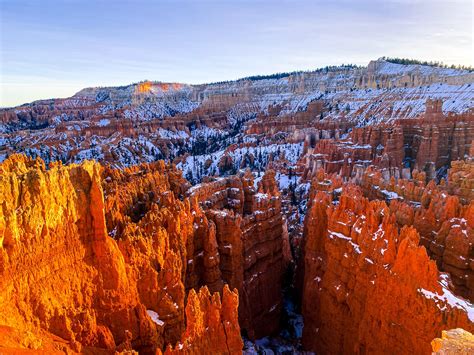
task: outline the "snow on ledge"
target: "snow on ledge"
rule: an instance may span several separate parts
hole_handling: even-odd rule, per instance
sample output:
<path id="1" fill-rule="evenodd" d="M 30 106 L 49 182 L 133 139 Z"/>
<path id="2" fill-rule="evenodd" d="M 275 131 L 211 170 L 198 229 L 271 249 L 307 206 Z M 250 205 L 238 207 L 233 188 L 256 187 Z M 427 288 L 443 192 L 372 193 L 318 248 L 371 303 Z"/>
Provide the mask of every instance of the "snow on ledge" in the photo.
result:
<path id="1" fill-rule="evenodd" d="M 329 239 L 339 238 L 340 239 L 345 240 L 349 242 L 356 253 L 360 255 L 362 252 L 359 245 L 357 243 L 353 242 L 352 238 L 348 237 L 341 233 L 328 230 L 329 235 Z"/>
<path id="2" fill-rule="evenodd" d="M 438 308 L 442 311 L 446 310 L 446 303 L 452 308 L 457 308 L 465 312 L 471 322 L 474 322 L 474 305 L 468 301 L 461 298 L 453 294 L 448 288 L 448 282 L 449 276 L 446 274 L 441 274 L 441 279 L 440 283 L 442 287 L 443 293 L 442 295 L 422 288 L 418 288 L 418 292 L 422 293 L 425 297 L 425 298 L 433 300 L 437 304 Z M 439 303 L 439 302 L 445 303 L 443 307 Z"/>
<path id="3" fill-rule="evenodd" d="M 110 120 L 108 119 L 101 119 L 97 124 L 97 126 L 102 127 L 108 126 L 110 124 Z"/>
<path id="4" fill-rule="evenodd" d="M 152 310 L 146 310 L 147 314 L 149 315 L 153 322 L 157 324 L 157 325 L 161 327 L 162 326 L 166 323 L 160 319 L 159 318 L 159 314 Z"/>

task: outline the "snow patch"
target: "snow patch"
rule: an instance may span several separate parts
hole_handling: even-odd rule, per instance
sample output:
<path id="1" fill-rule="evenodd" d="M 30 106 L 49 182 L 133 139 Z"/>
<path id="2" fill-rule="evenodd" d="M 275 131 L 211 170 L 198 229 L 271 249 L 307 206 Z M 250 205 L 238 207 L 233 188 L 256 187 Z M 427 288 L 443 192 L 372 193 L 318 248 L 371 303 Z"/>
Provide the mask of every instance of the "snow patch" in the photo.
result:
<path id="1" fill-rule="evenodd" d="M 146 311 L 154 323 L 161 327 L 162 326 L 165 324 L 164 321 L 160 320 L 159 317 L 158 313 L 152 310 L 148 310 Z"/>

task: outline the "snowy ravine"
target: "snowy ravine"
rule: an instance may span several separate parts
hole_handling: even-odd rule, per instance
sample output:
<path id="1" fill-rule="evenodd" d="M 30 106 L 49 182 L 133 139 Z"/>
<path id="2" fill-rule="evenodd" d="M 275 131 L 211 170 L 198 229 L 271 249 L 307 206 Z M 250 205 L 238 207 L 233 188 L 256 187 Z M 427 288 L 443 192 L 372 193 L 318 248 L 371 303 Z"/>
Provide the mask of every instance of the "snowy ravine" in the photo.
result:
<path id="1" fill-rule="evenodd" d="M 211 154 L 188 156 L 184 161 L 177 164 L 177 168 L 183 171 L 183 175 L 191 182 L 195 184 L 201 182 L 202 178 L 206 176 L 214 176 L 234 174 L 240 169 L 249 168 L 254 171 L 264 172 L 267 166 L 270 161 L 286 160 L 291 165 L 295 164 L 302 152 L 303 148 L 303 143 L 298 143 L 294 144 L 273 144 L 265 146 L 249 147 L 243 147 L 232 150 L 228 149 L 221 150 Z M 228 155 L 232 161 L 232 167 L 224 170 L 218 165 L 224 155 Z"/>

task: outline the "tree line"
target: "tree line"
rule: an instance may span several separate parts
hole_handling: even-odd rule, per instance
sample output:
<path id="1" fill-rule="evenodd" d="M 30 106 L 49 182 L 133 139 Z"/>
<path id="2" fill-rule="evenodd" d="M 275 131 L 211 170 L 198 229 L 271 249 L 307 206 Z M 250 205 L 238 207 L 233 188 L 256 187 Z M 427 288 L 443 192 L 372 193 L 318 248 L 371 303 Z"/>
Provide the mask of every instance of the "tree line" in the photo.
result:
<path id="1" fill-rule="evenodd" d="M 448 65 L 438 61 L 423 61 L 415 59 L 403 58 L 382 57 L 381 59 L 391 63 L 407 65 L 421 65 L 435 67 L 455 69 L 463 70 L 474 71 L 474 68 L 470 66 L 460 65 Z"/>

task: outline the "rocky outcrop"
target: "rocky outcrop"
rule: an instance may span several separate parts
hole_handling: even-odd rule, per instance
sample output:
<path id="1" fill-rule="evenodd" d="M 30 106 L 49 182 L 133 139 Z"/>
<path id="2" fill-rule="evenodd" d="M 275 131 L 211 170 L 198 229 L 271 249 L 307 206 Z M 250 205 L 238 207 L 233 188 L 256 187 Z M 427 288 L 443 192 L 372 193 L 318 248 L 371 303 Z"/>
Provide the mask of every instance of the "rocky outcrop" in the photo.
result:
<path id="1" fill-rule="evenodd" d="M 211 353 L 216 354 L 224 353 L 229 354 L 241 354 L 243 345 L 240 335 L 240 329 L 238 323 L 238 316 L 237 312 L 238 298 L 237 292 L 230 291 L 227 285 L 223 288 L 222 303 L 219 293 L 215 293 L 211 296 L 206 286 L 201 288 L 198 294 L 192 289 L 188 296 L 188 302 L 186 308 L 186 329 L 179 343 L 173 348 L 171 345 L 166 349 L 165 354 Z"/>
<path id="2" fill-rule="evenodd" d="M 213 260 L 218 260 L 222 281 L 238 289 L 240 297 L 239 318 L 241 327 L 251 339 L 273 333 L 278 330 L 282 301 L 281 288 L 285 263 L 283 247 L 285 237 L 278 189 L 275 184 L 274 173 L 270 171 L 261 180 L 257 191 L 254 186 L 252 175 L 248 173 L 242 176 L 225 178 L 195 186 L 190 191 L 191 197 L 196 199 L 205 209 L 207 218 L 215 226 L 218 256 L 212 255 Z"/>
<path id="3" fill-rule="evenodd" d="M 305 141 L 304 150 L 305 154 L 301 162 L 304 166 L 304 177 L 312 176 L 318 169 L 322 168 L 329 173 L 336 173 L 347 179 L 351 178 L 360 179 L 360 172 L 372 165 L 381 171 L 387 181 L 390 177 L 412 179 L 411 172 L 425 172 L 425 182 L 435 178 L 440 179 L 445 176 L 446 171 L 452 162 L 459 161 L 453 164 L 452 180 L 454 185 L 458 184 L 464 195 L 469 195 L 471 191 L 468 185 L 461 183 L 461 178 L 465 175 L 469 176 L 469 166 L 461 162 L 470 156 L 469 152 L 474 136 L 474 116 L 473 112 L 445 115 L 442 110 L 442 101 L 427 99 L 425 113 L 414 119 L 400 119 L 389 124 L 383 123 L 354 127 L 346 139 L 340 139 L 343 135 L 339 133 L 324 138 L 317 134 L 312 133 Z"/>
<path id="4" fill-rule="evenodd" d="M 1 164 L 1 193 L 0 226 L 1 246 L 0 323 L 6 333 L 19 340 L 7 345 L 12 348 L 49 349 L 71 349 L 75 351 L 120 351 L 133 349 L 145 352 L 160 351 L 166 344 L 174 344 L 181 339 L 184 331 L 184 309 L 187 250 L 186 240 L 194 237 L 193 216 L 188 200 L 181 201 L 177 198 L 183 190 L 181 174 L 161 162 L 120 171 L 108 169 L 102 171 L 100 164 L 91 162 L 64 167 L 55 163 L 47 169 L 41 160 L 31 160 L 23 156 L 14 156 Z M 195 322 L 203 322 L 213 329 L 227 329 L 222 338 L 222 330 L 217 330 L 222 341 L 213 347 L 219 353 L 242 346 L 238 323 L 225 324 L 237 315 L 237 295 L 225 288 L 221 307 L 219 295 L 211 296 L 207 290 L 199 291 L 199 302 L 213 305 L 209 310 L 215 317 L 204 320 L 197 315 L 193 321 L 187 320 L 188 328 Z M 194 307 L 196 293 L 192 293 L 187 307 Z M 197 348 L 206 344 L 205 334 L 201 334 Z"/>
<path id="5" fill-rule="evenodd" d="M 426 173 L 415 170 L 411 171 L 411 179 L 396 178 L 390 175 L 387 170 L 381 170 L 373 166 L 367 167 L 359 177 L 353 180 L 362 187 L 365 196 L 371 199 L 377 199 L 384 200 L 388 202 L 395 200 L 404 201 L 411 204 L 418 205 L 422 202 L 426 203 L 426 194 L 427 190 L 437 190 L 435 183 L 426 184 Z"/>
<path id="6" fill-rule="evenodd" d="M 467 298 L 474 300 L 474 274 L 473 263 L 474 223 L 473 219 L 474 201 L 466 206 L 461 205 L 458 198 L 441 193 L 433 196 L 427 208 L 422 208 L 415 214 L 413 224 L 420 234 L 422 243 L 429 249 L 431 255 L 437 262 L 440 269 L 450 273 L 454 284 L 458 293 Z"/>
<path id="7" fill-rule="evenodd" d="M 437 170 L 444 167 L 448 167 L 451 161 L 462 160 L 467 156 L 474 137 L 474 130 L 473 126 L 474 118 L 473 112 L 468 112 L 461 114 L 453 114 L 445 115 L 442 110 L 443 101 L 427 99 L 425 113 L 415 120 L 398 120 L 395 126 L 377 125 L 354 129 L 351 134 L 353 142 L 360 145 L 367 144 L 372 148 L 372 158 L 374 164 L 380 168 L 395 168 L 400 171 L 397 177 L 401 175 L 402 168 L 408 167 L 426 172 L 428 180 L 435 178 Z"/>
<path id="8" fill-rule="evenodd" d="M 390 209 L 395 215 L 399 226 L 410 225 L 414 226 L 420 235 L 420 243 L 425 246 L 431 258 L 436 261 L 439 269 L 450 273 L 457 294 L 473 300 L 473 270 L 470 266 L 472 261 L 472 246 L 474 236 L 470 221 L 473 207 L 471 200 L 466 198 L 465 190 L 457 185 L 468 186 L 473 183 L 468 171 L 467 175 L 462 170 L 458 170 L 458 164 L 467 164 L 462 162 L 455 162 L 455 173 L 450 172 L 449 176 L 462 176 L 466 179 L 461 182 L 457 179 L 446 184 L 436 185 L 433 180 L 427 184 L 425 174 L 413 170 L 413 179 L 384 179 L 383 174 L 370 166 L 365 172 L 360 183 L 365 196 L 374 199 L 386 200 L 390 205 Z M 457 193 L 461 196 L 450 195 L 449 192 Z"/>
<path id="9" fill-rule="evenodd" d="M 449 286 L 449 276 L 439 273 L 435 263 L 429 259 L 424 247 L 419 247 L 419 236 L 415 228 L 405 227 L 399 231 L 394 216 L 383 201 L 367 201 L 356 187 L 346 186 L 338 203 L 333 205 L 331 196 L 323 192 L 317 192 L 305 221 L 303 312 L 305 323 L 303 334 L 303 343 L 306 349 L 326 353 L 366 352 L 371 353 L 429 353 L 431 339 L 441 334 L 441 330 L 456 327 L 472 330 L 474 326 L 472 317 L 473 305 L 453 294 Z"/>
<path id="10" fill-rule="evenodd" d="M 474 351 L 474 337 L 471 333 L 459 328 L 446 331 L 442 331 L 442 335 L 441 338 L 436 338 L 431 342 L 433 354 L 455 355 L 453 354 L 462 355 L 467 355 Z"/>
<path id="11" fill-rule="evenodd" d="M 448 190 L 451 194 L 459 196 L 461 202 L 465 204 L 470 202 L 474 200 L 474 143 L 471 143 L 470 152 L 467 159 L 463 160 L 451 161 L 451 167 L 448 173 Z"/>
<path id="12" fill-rule="evenodd" d="M 104 200 L 102 194 L 99 165 L 89 162 L 79 166 L 62 167 L 57 164 L 46 171 L 43 161 L 31 161 L 22 156 L 16 156 L 2 164 L 2 236 L 2 304 L 1 323 L 21 330 L 37 326 L 68 341 L 73 350 L 80 351 L 82 346 L 88 346 L 112 349 L 127 341 L 142 349 L 151 348 L 158 342 L 159 331 L 147 315 L 145 307 L 140 303 L 136 287 L 128 277 L 124 260 L 116 242 L 107 236 L 104 213 Z"/>

